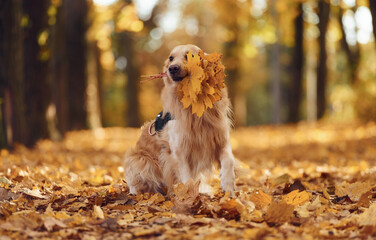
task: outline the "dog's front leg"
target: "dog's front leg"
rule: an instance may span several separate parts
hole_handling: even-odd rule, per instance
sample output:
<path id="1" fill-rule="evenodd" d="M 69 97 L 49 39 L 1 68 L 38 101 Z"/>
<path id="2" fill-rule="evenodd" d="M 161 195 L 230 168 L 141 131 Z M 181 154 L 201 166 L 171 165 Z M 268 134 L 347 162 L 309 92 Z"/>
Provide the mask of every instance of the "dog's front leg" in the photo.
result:
<path id="1" fill-rule="evenodd" d="M 232 151 L 230 143 L 228 142 L 226 147 L 222 150 L 220 157 L 221 171 L 220 169 L 221 186 L 223 191 L 227 191 L 231 193 L 233 193 L 235 189 L 235 179 L 234 166 L 235 160 Z"/>
<path id="2" fill-rule="evenodd" d="M 177 163 L 178 169 L 176 169 L 179 173 L 179 182 L 181 182 L 185 184 L 192 177 L 191 175 L 191 171 L 185 157 L 185 155 L 182 151 L 176 150 L 178 151 L 173 151 L 173 157 Z"/>
<path id="3" fill-rule="evenodd" d="M 172 161 L 176 164 L 176 169 L 175 167 L 174 172 L 178 177 L 178 181 L 181 182 L 186 183 L 191 177 L 191 171 L 188 164 L 186 156 L 187 156 L 187 154 L 181 146 L 182 138 L 183 137 L 179 134 L 180 132 L 180 127 L 175 120 L 173 120 L 168 122 L 168 141 L 170 146 L 171 152 Z"/>

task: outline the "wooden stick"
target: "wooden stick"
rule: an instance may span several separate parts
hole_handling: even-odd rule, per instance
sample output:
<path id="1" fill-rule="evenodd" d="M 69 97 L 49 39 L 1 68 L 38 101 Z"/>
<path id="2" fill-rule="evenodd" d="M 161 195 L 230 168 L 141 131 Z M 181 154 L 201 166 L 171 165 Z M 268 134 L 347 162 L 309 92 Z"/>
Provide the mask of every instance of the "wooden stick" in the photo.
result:
<path id="1" fill-rule="evenodd" d="M 141 80 L 140 83 L 144 83 L 155 79 L 164 78 L 162 77 L 167 76 L 167 73 L 158 73 L 160 74 L 148 75 L 141 75 L 141 78 L 148 78 L 144 80 Z"/>

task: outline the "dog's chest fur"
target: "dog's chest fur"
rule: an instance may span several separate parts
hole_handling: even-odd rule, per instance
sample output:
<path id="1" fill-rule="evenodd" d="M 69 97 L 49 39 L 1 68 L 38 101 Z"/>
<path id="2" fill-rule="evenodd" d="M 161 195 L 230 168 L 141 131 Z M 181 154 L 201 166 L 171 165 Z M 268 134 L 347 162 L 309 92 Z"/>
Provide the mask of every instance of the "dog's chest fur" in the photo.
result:
<path id="1" fill-rule="evenodd" d="M 214 104 L 214 108 L 206 110 L 203 116 L 200 118 L 192 114 L 190 109 L 183 109 L 182 104 L 177 100 L 168 102 L 173 103 L 164 105 L 164 110 L 168 110 L 172 114 L 174 119 L 168 122 L 166 132 L 170 149 L 174 159 L 179 162 L 184 161 L 184 164 L 192 177 L 197 177 L 198 174 L 212 169 L 214 165 L 218 165 L 220 156 L 225 147 L 229 137 L 229 131 L 230 121 L 228 117 L 229 111 L 229 102 L 226 91 L 224 91 L 224 98 Z"/>

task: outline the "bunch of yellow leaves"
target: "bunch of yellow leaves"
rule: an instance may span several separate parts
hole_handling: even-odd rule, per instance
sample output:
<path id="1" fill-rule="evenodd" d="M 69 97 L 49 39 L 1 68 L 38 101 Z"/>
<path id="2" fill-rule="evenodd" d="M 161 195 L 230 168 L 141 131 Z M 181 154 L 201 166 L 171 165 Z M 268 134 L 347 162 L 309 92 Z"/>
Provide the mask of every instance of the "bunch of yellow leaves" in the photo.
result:
<path id="1" fill-rule="evenodd" d="M 213 104 L 222 98 L 221 91 L 225 86 L 224 80 L 225 76 L 224 71 L 225 67 L 221 63 L 222 55 L 215 52 L 211 54 L 205 55 L 204 51 L 199 51 L 198 55 L 193 55 L 190 51 L 187 55 L 186 68 L 187 66 L 188 76 L 183 79 L 179 84 L 177 90 L 178 97 L 185 109 L 192 105 L 192 114 L 196 113 L 197 117 L 201 117 L 206 109 L 213 108 Z"/>

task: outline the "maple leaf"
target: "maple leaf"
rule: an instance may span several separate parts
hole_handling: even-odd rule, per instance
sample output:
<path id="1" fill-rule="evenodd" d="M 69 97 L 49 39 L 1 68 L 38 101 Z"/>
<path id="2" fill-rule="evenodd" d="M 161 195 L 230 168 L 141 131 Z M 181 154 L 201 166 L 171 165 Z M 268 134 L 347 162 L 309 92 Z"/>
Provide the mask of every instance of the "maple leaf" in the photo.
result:
<path id="1" fill-rule="evenodd" d="M 201 51 L 197 54 L 192 54 L 190 51 L 187 55 L 186 68 L 187 66 L 188 76 L 183 79 L 179 84 L 177 88 L 177 95 L 184 108 L 189 108 L 191 105 L 192 114 L 196 114 L 200 118 L 207 108 L 213 108 L 213 104 L 221 99 L 222 99 L 221 90 L 225 87 L 224 80 L 225 76 L 224 71 L 224 67 L 221 63 L 222 54 L 214 53 L 206 55 Z"/>

